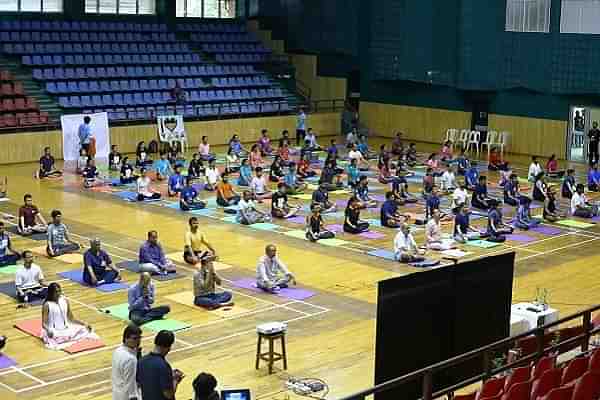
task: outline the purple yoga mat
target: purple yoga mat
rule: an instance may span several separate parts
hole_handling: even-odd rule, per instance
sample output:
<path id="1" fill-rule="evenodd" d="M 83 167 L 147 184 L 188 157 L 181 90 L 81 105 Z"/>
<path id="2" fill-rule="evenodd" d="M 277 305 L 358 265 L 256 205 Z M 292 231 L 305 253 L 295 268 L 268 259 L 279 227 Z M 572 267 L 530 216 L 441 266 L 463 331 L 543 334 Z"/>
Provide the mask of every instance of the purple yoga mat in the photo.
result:
<path id="1" fill-rule="evenodd" d="M 292 223 L 299 224 L 305 224 L 306 220 L 304 216 L 293 216 L 295 217 L 288 218 L 287 221 Z"/>
<path id="2" fill-rule="evenodd" d="M 340 208 L 345 208 L 348 202 L 348 200 L 336 200 L 335 205 Z"/>
<path id="3" fill-rule="evenodd" d="M 297 288 L 291 288 L 290 287 L 281 289 L 278 293 L 274 294 L 279 297 L 295 300 L 303 300 L 310 297 L 314 296 L 315 292 L 309 290 Z M 232 282 L 233 286 L 241 288 L 250 290 L 254 292 L 261 293 L 267 293 L 260 289 L 256 285 L 256 280 L 249 278 L 242 278 Z"/>
<path id="4" fill-rule="evenodd" d="M 343 230 L 343 225 L 339 224 L 333 224 L 329 225 L 326 225 L 325 228 L 330 231 L 336 233 L 341 233 L 345 230 Z"/>
<path id="5" fill-rule="evenodd" d="M 0 358 L 0 369 L 3 369 L 8 368 L 17 364 L 15 360 L 7 356 L 3 355 L 1 355 Z"/>
<path id="6" fill-rule="evenodd" d="M 600 222 L 600 216 L 594 216 L 596 217 L 592 217 L 591 220 L 591 221 L 596 222 Z"/>
<path id="7" fill-rule="evenodd" d="M 256 279 L 246 278 L 236 280 L 232 281 L 232 285 L 236 287 L 250 290 L 259 293 L 263 291 L 256 286 Z"/>
<path id="8" fill-rule="evenodd" d="M 386 237 L 386 235 L 379 232 L 373 231 L 368 231 L 360 234 L 358 235 L 360 236 L 367 239 L 381 239 Z"/>
<path id="9" fill-rule="evenodd" d="M 562 233 L 562 230 L 558 228 L 545 226 L 540 226 L 538 225 L 537 227 L 530 229 L 530 231 L 538 233 L 545 235 L 557 235 Z"/>
<path id="10" fill-rule="evenodd" d="M 373 194 L 369 196 L 370 198 L 379 202 L 384 202 L 385 200 L 385 196 L 383 195 L 377 194 Z"/>
<path id="11" fill-rule="evenodd" d="M 506 235 L 506 239 L 511 241 L 524 242 L 532 242 L 536 240 L 536 238 L 527 235 L 519 234 L 508 234 L 510 235 Z"/>

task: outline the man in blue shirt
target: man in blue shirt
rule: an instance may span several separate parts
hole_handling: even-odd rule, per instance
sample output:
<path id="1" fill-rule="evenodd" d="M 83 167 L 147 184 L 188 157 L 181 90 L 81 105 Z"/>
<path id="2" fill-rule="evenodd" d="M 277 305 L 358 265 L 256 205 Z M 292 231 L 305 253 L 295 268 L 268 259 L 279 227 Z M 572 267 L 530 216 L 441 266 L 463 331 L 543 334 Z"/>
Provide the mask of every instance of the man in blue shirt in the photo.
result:
<path id="1" fill-rule="evenodd" d="M 206 203 L 198 199 L 198 191 L 191 185 L 192 179 L 189 175 L 186 179 L 186 184 L 181 191 L 180 196 L 180 209 L 183 211 L 198 210 L 206 208 Z"/>
<path id="2" fill-rule="evenodd" d="M 92 137 L 91 120 L 90 116 L 85 116 L 83 120 L 83 124 L 80 125 L 78 129 L 78 135 L 80 143 L 81 148 L 85 149 L 87 154 L 89 154 L 90 146 L 90 142 Z"/>
<path id="3" fill-rule="evenodd" d="M 143 400 L 174 400 L 178 385 L 184 377 L 183 373 L 177 369 L 173 371 L 171 367 L 165 358 L 170 351 L 175 339 L 174 335 L 171 331 L 162 330 L 156 336 L 154 342 L 155 347 L 152 351 L 140 359 L 137 366 L 136 378 L 137 382 L 141 389 Z"/>
<path id="4" fill-rule="evenodd" d="M 380 221 L 382 226 L 392 228 L 397 228 L 401 225 L 402 221 L 402 217 L 398 213 L 398 205 L 395 200 L 392 192 L 388 191 L 385 196 L 386 199 L 381 208 L 380 217 Z"/>
<path id="5" fill-rule="evenodd" d="M 157 180 L 161 180 L 168 179 L 169 176 L 173 174 L 173 170 L 171 164 L 166 157 L 166 153 L 162 152 L 160 155 L 160 159 L 155 162 L 154 168 L 156 172 L 156 176 Z"/>
<path id="6" fill-rule="evenodd" d="M 317 190 L 313 192 L 312 196 L 311 207 L 318 203 L 323 213 L 330 212 L 336 212 L 337 208 L 335 204 L 329 201 L 329 195 L 326 184 L 323 183 L 319 185 Z"/>
<path id="7" fill-rule="evenodd" d="M 185 185 L 185 179 L 181 172 L 181 166 L 177 165 L 175 168 L 175 174 L 169 177 L 168 184 L 168 195 L 172 197 L 176 195 L 181 192 Z"/>
<path id="8" fill-rule="evenodd" d="M 163 306 L 152 307 L 155 299 L 155 287 L 148 272 L 142 272 L 140 276 L 139 282 L 130 286 L 128 293 L 129 319 L 135 324 L 139 326 L 151 321 L 161 319 L 171 311 L 169 305 Z"/>
<path id="9" fill-rule="evenodd" d="M 115 281 L 120 281 L 121 279 L 119 272 L 113 265 L 110 256 L 105 251 L 101 249 L 101 244 L 100 239 L 96 238 L 90 241 L 90 248 L 84 253 L 84 257 L 83 279 L 86 284 L 93 286 L 112 283 Z"/>
<path id="10" fill-rule="evenodd" d="M 600 191 L 600 172 L 598 169 L 598 165 L 594 164 L 591 168 L 588 173 L 588 190 L 593 191 Z"/>
<path id="11" fill-rule="evenodd" d="M 140 265 L 140 270 L 144 272 L 149 272 L 153 274 L 161 274 L 165 275 L 171 272 L 176 272 L 176 265 L 171 261 L 167 259 L 161 246 L 158 241 L 158 233 L 154 229 L 153 231 L 149 231 L 147 236 L 148 240 L 139 248 L 139 257 L 138 261 Z"/>

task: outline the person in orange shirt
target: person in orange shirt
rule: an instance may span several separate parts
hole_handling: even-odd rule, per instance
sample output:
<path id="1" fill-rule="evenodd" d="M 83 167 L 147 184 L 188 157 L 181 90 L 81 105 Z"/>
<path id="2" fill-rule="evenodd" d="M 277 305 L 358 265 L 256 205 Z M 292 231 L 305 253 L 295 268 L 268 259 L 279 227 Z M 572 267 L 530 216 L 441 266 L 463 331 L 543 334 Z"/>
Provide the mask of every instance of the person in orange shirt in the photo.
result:
<path id="1" fill-rule="evenodd" d="M 497 148 L 492 148 L 490 152 L 489 159 L 488 170 L 493 171 L 506 171 L 509 169 L 508 162 L 502 160 L 502 158 Z"/>
<path id="2" fill-rule="evenodd" d="M 236 205 L 240 201 L 240 197 L 234 190 L 232 186 L 228 181 L 228 174 L 224 173 L 221 176 L 221 180 L 218 182 L 216 187 L 217 195 L 216 201 L 218 205 L 225 207 Z"/>

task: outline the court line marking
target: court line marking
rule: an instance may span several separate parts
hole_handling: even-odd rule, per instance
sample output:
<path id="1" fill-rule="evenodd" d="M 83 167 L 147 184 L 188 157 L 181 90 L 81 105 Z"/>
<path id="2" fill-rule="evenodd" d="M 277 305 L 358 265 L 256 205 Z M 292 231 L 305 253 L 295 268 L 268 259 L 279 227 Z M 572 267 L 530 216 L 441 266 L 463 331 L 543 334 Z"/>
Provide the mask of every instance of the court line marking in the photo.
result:
<path id="1" fill-rule="evenodd" d="M 110 370 L 112 366 L 108 367 L 105 367 L 71 376 L 58 379 L 41 384 L 35 385 L 20 389 L 14 390 L 10 390 L 16 393 L 23 393 L 60 383 L 105 371 Z M 238 332 L 218 338 L 205 341 L 186 347 L 174 350 L 169 353 L 172 354 L 204 346 L 222 341 L 225 341 L 237 337 L 256 332 L 255 328 Z M 305 315 L 291 319 L 283 321 L 282 322 L 289 324 L 289 323 L 317 316 L 327 312 L 328 311 L 321 311 L 305 317 Z M 100 384 L 110 382 L 110 379 L 97 382 L 95 383 Z"/>
<path id="2" fill-rule="evenodd" d="M 45 381 L 34 376 L 24 371 L 20 368 L 16 366 L 12 366 L 11 369 L 13 369 L 17 372 L 37 382 L 41 384 L 45 384 L 46 383 Z"/>

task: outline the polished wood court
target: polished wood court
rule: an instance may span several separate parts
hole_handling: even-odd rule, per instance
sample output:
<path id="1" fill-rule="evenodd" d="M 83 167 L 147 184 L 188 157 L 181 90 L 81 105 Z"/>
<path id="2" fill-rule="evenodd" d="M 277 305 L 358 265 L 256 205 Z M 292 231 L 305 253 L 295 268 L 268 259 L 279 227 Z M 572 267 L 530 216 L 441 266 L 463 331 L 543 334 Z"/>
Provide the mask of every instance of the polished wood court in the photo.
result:
<path id="1" fill-rule="evenodd" d="M 366 255 L 369 248 L 392 248 L 392 229 L 384 238 L 367 241 L 343 236 L 351 245 L 333 248 L 315 244 L 272 231 L 258 231 L 212 218 L 200 217 L 202 229 L 217 250 L 221 262 L 229 266 L 220 271 L 226 288 L 233 291 L 236 305 L 231 315 L 222 315 L 167 301 L 166 296 L 192 290 L 192 267 L 179 265 L 186 278 L 157 283 L 157 304 L 171 304 L 170 317 L 191 324 L 191 328 L 176 333 L 177 340 L 168 360 L 187 375 L 178 392 L 178 399 L 192 398 L 191 380 L 201 371 L 209 371 L 217 377 L 221 388 L 250 388 L 255 398 L 282 399 L 295 396 L 283 389 L 286 376 L 322 378 L 332 387 L 328 398 L 336 398 L 372 385 L 377 284 L 380 280 L 420 270 Z M 17 367 L 0 371 L 0 395 L 2 399 L 110 399 L 110 362 L 112 350 L 120 343 L 124 323 L 98 310 L 103 307 L 126 302 L 126 292 L 102 293 L 61 279 L 56 273 L 80 267 L 37 255 L 36 262 L 43 268 L 48 281 L 59 280 L 78 317 L 91 324 L 106 344 L 104 348 L 71 356 L 65 353 L 46 350 L 41 342 L 12 328 L 15 321 L 40 316 L 41 308 L 16 309 L 14 300 L 0 294 L 0 333 L 10 337 L 5 353 L 19 362 Z M 166 207 L 127 203 L 107 193 L 83 191 L 72 174 L 58 181 L 40 181 L 32 179 L 33 163 L 0 168 L 0 176 L 8 175 L 10 201 L 0 203 L 0 212 L 14 215 L 24 193 L 30 192 L 46 217 L 53 208 L 61 209 L 73 236 L 87 247 L 88 238 L 99 237 L 115 262 L 136 259 L 138 248 L 149 229 L 157 229 L 166 253 L 181 252 L 188 215 Z M 561 227 L 561 233 L 553 236 L 533 235 L 536 239 L 528 243 L 509 242 L 498 248 L 480 251 L 469 249 L 474 257 L 498 251 L 517 251 L 517 261 L 513 302 L 533 299 L 537 288 L 549 289 L 549 301 L 563 316 L 600 302 L 599 240 L 600 226 L 579 230 Z M 304 301 L 295 301 L 233 288 L 230 282 L 237 278 L 254 276 L 257 261 L 267 243 L 276 243 L 280 256 L 296 275 L 300 286 L 316 291 L 317 295 Z M 270 321 L 288 321 L 287 347 L 288 369 L 268 376 L 266 367 L 254 370 L 257 335 L 255 325 Z M 43 243 L 13 235 L 13 246 L 20 250 L 39 246 Z M 151 350 L 154 332 L 144 331 L 143 350 Z M 136 274 L 124 271 L 124 278 L 129 284 L 136 280 Z M 411 323 L 398 314 L 398 322 L 410 329 Z M 13 279 L 10 275 L 0 275 L 3 282 Z M 422 232 L 416 231 L 417 241 L 423 238 Z M 473 321 L 474 330 L 482 321 Z M 411 184 L 412 192 L 418 185 Z"/>

